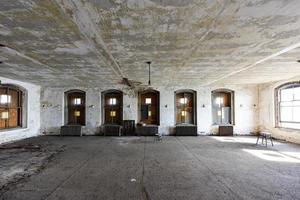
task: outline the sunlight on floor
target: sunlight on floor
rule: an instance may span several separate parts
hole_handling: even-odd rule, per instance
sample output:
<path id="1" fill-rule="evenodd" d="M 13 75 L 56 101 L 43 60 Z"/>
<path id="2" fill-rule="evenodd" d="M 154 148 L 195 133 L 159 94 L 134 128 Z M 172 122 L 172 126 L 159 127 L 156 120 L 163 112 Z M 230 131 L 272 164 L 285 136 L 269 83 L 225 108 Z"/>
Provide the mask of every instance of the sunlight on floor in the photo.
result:
<path id="1" fill-rule="evenodd" d="M 233 137 L 227 136 L 225 137 L 215 136 L 210 137 L 221 142 L 237 143 L 245 143 L 254 144 L 256 143 L 256 139 L 258 138 L 254 137 Z"/>
<path id="2" fill-rule="evenodd" d="M 300 159 L 296 158 L 294 155 L 300 156 L 299 153 L 291 152 L 285 152 L 283 153 L 275 151 L 267 150 L 259 150 L 247 149 L 243 149 L 243 151 L 247 152 L 261 159 L 269 161 L 284 162 L 296 163 L 300 163 Z M 294 157 L 291 157 L 292 155 Z M 290 154 L 291 156 L 289 156 Z"/>

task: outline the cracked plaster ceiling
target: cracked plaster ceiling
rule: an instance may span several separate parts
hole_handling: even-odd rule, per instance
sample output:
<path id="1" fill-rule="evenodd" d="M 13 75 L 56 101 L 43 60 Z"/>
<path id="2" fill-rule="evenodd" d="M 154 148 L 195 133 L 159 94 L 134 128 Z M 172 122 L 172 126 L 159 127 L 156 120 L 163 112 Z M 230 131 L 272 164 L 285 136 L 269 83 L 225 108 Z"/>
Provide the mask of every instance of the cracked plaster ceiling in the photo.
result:
<path id="1" fill-rule="evenodd" d="M 0 47 L 0 76 L 26 81 L 45 86 L 87 86 L 91 87 L 116 84 L 124 77 L 146 83 L 148 78 L 146 61 L 152 61 L 152 82 L 159 86 L 204 86 L 216 83 L 233 84 L 254 84 L 280 80 L 300 76 L 300 63 L 295 62 L 300 59 L 300 21 L 300 0 L 141 0 L 10 0 L 1 0 L 0 9 L 0 43 L 7 47 Z"/>

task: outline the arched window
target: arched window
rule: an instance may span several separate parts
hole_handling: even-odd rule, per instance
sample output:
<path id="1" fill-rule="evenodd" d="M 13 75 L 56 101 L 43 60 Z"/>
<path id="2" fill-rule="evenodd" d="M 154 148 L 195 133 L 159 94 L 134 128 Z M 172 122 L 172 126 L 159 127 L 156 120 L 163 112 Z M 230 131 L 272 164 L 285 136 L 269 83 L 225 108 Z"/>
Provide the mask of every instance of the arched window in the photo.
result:
<path id="1" fill-rule="evenodd" d="M 159 92 L 154 90 L 146 90 L 148 91 L 140 92 L 139 93 L 139 116 L 140 122 L 142 122 L 148 125 L 159 125 L 160 122 L 159 117 L 160 119 L 159 110 Z"/>
<path id="2" fill-rule="evenodd" d="M 23 98 L 23 94 L 21 90 L 17 87 L 12 85 L 1 85 L 0 83 L 0 129 L 7 129 L 11 128 L 22 127 L 22 108 L 23 102 L 22 104 Z"/>
<path id="3" fill-rule="evenodd" d="M 72 91 L 65 92 L 66 108 L 66 119 L 67 119 L 66 123 L 69 125 L 80 125 L 84 126 L 86 122 L 85 115 L 85 97 L 86 95 L 84 91 L 78 90 L 70 90 Z"/>
<path id="4" fill-rule="evenodd" d="M 191 90 L 186 90 L 182 91 L 176 91 L 175 94 L 176 110 L 175 114 L 176 120 L 176 124 L 188 124 L 195 125 L 196 123 L 196 92 Z"/>
<path id="5" fill-rule="evenodd" d="M 224 89 L 220 89 L 212 91 L 212 113 L 213 125 L 229 125 L 229 124 L 233 125 L 234 123 L 234 92 L 230 90 Z"/>
<path id="6" fill-rule="evenodd" d="M 110 90 L 102 93 L 103 115 L 103 120 L 104 124 L 113 124 L 120 125 L 122 124 L 123 116 L 123 94 L 121 91 L 115 90 Z"/>
<path id="7" fill-rule="evenodd" d="M 300 82 L 291 82 L 293 83 L 288 83 L 280 86 L 275 90 L 276 94 L 276 125 L 279 127 L 287 128 L 300 129 Z"/>

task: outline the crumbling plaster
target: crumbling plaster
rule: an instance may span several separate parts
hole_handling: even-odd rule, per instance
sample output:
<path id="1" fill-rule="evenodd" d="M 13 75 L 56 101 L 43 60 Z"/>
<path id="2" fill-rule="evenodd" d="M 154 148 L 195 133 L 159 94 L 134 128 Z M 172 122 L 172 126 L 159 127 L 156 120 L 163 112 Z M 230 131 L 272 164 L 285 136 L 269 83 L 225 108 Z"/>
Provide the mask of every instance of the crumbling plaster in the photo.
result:
<path id="1" fill-rule="evenodd" d="M 275 88 L 285 83 L 296 81 L 300 81 L 300 77 L 295 77 L 295 78 L 282 81 L 269 83 L 260 85 L 259 88 L 259 129 L 262 131 L 267 131 L 271 132 L 273 137 L 275 138 L 284 140 L 300 144 L 300 131 L 295 129 L 281 128 L 277 128 L 275 122 Z"/>
<path id="2" fill-rule="evenodd" d="M 1 83 L 4 84 L 12 84 L 21 87 L 21 88 L 26 90 L 25 93 L 25 97 L 24 102 L 25 104 L 23 108 L 25 112 L 25 116 L 23 116 L 26 120 L 22 128 L 17 128 L 4 130 L 0 130 L 0 144 L 22 139 L 30 137 L 33 137 L 41 134 L 40 129 L 40 86 L 28 83 L 10 79 L 2 77 L 0 77 Z"/>
<path id="3" fill-rule="evenodd" d="M 174 91 L 182 89 L 194 89 L 197 93 L 197 115 L 198 135 L 216 134 L 216 127 L 212 126 L 211 111 L 211 91 L 220 88 L 227 88 L 235 91 L 235 124 L 234 129 L 236 134 L 249 134 L 257 129 L 258 108 L 257 107 L 258 102 L 257 93 L 258 89 L 256 85 L 241 86 L 237 85 L 218 85 L 220 86 L 208 87 L 189 88 L 179 87 L 156 87 L 152 87 L 160 92 L 160 124 L 159 131 L 166 135 L 171 135 L 174 133 L 175 119 L 175 113 L 174 101 L 175 103 Z M 115 88 L 109 87 L 85 88 L 80 87 L 72 88 L 69 87 L 65 88 L 42 88 L 41 100 L 42 104 L 49 105 L 41 109 L 42 126 L 41 130 L 47 134 L 58 134 L 59 132 L 60 126 L 64 124 L 64 92 L 73 89 L 79 89 L 86 92 L 86 125 L 83 129 L 84 134 L 89 135 L 97 134 L 99 131 L 99 127 L 102 123 L 101 114 L 102 110 L 101 105 L 101 92 L 110 89 L 118 89 L 124 92 L 123 103 L 123 120 L 134 120 L 138 123 L 138 103 L 137 92 L 131 91 L 120 86 Z"/>
<path id="4" fill-rule="evenodd" d="M 52 1 L 30 0 L 2 0 L 0 7 L 0 42 L 6 44 L 8 48 L 0 48 L 0 59 L 5 62 L 1 65 L 0 71 L 7 77 L 30 82 L 47 87 L 68 87 L 74 85 L 80 85 L 84 87 L 97 87 L 104 84 L 109 85 L 118 83 L 123 76 L 138 81 L 144 81 L 147 77 L 147 67 L 144 62 L 148 60 L 153 61 L 153 80 L 163 86 L 182 85 L 205 85 L 216 82 L 220 84 L 232 84 L 234 75 L 234 84 L 256 84 L 290 78 L 300 73 L 296 60 L 299 52 L 290 53 L 290 47 L 298 48 L 300 39 L 300 15 L 298 9 L 300 5 L 300 1 L 296 0 L 190 0 L 186 1 L 152 0 L 56 0 Z M 286 49 L 285 55 L 270 62 L 266 59 Z M 262 66 L 259 61 L 264 61 Z"/>

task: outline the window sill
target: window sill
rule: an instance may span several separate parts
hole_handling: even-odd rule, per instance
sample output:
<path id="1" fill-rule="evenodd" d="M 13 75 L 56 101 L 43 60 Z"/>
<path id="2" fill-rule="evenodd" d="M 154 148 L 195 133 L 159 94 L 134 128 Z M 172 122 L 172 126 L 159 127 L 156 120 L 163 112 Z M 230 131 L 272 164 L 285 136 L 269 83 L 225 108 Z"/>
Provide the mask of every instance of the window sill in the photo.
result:
<path id="1" fill-rule="evenodd" d="M 29 130 L 29 128 L 27 127 L 16 127 L 16 128 L 2 129 L 1 128 L 0 133 L 5 132 L 11 132 L 20 130 L 23 131 Z"/>
<path id="2" fill-rule="evenodd" d="M 275 127 L 276 129 L 289 132 L 293 132 L 297 131 L 300 132 L 300 129 L 293 128 L 279 127 Z"/>
<path id="3" fill-rule="evenodd" d="M 175 124 L 175 126 L 198 126 L 195 124 L 191 124 L 185 123 L 181 123 L 179 124 Z"/>
<path id="4" fill-rule="evenodd" d="M 212 124 L 212 126 L 235 126 L 235 124 Z"/>

